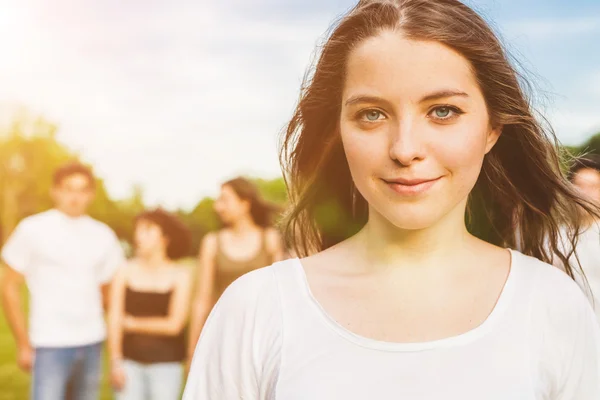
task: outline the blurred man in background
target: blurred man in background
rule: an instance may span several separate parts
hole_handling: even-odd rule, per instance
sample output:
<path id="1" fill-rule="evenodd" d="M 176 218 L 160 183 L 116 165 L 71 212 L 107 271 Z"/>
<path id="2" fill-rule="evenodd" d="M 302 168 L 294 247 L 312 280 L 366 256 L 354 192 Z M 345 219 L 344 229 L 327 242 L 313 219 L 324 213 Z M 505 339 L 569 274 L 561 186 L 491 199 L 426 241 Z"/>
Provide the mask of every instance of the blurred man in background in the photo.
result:
<path id="1" fill-rule="evenodd" d="M 592 303 L 598 320 L 600 321 L 600 221 L 589 219 L 584 230 L 579 235 L 575 251 L 576 255 L 572 255 L 568 262 L 574 266 L 578 266 L 578 261 L 585 275 L 585 279 L 580 273 L 575 276 L 576 280 L 580 285 Z M 577 159 L 571 168 L 568 177 L 575 187 L 580 192 L 592 202 L 600 207 L 600 157 L 596 155 L 591 154 L 584 157 Z M 563 244 L 570 249 L 569 244 Z M 574 269 L 578 272 L 578 267 Z"/>
<path id="2" fill-rule="evenodd" d="M 52 193 L 55 208 L 24 219 L 9 237 L 1 253 L 2 259 L 7 266 L 2 284 L 3 308 L 17 344 L 17 362 L 24 371 L 33 370 L 31 396 L 32 400 L 56 400 L 65 398 L 68 382 L 72 384 L 71 396 L 76 400 L 97 400 L 101 373 L 101 350 L 106 334 L 103 305 L 103 297 L 116 270 L 124 261 L 122 249 L 114 232 L 106 225 L 86 215 L 87 210 L 94 197 L 95 179 L 90 169 L 78 163 L 70 163 L 55 171 Z M 29 334 L 27 333 L 24 308 L 21 302 L 21 285 L 26 282 L 30 295 Z"/>
<path id="3" fill-rule="evenodd" d="M 600 222 L 586 215 L 587 220 L 577 238 L 575 250 L 570 256 L 568 260 L 573 270 L 575 279 L 590 301 L 596 314 L 596 318 L 600 321 Z M 600 207 L 600 157 L 592 153 L 586 156 L 576 159 L 568 173 L 568 178 L 578 191 L 594 204 Z M 568 254 L 574 248 L 567 239 L 566 227 L 562 228 L 561 235 L 561 242 L 562 250 Z M 553 264 L 562 269 L 564 264 L 556 257 Z"/>
<path id="4" fill-rule="evenodd" d="M 589 199 L 599 205 L 600 205 L 600 156 L 592 154 L 589 154 L 584 157 L 577 159 L 570 171 L 569 178 L 576 188 Z"/>

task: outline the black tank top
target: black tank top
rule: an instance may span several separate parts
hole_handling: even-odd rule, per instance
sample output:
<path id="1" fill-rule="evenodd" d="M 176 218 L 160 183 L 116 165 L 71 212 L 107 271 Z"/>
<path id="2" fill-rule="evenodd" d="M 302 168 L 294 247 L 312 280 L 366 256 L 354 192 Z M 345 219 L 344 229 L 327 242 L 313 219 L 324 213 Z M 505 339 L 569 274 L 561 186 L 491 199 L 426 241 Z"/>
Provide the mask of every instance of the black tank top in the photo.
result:
<path id="1" fill-rule="evenodd" d="M 156 335 L 133 333 L 124 333 L 123 341 L 122 345 L 124 358 L 143 363 L 180 362 L 184 360 L 186 351 L 185 346 L 185 333 L 183 329 L 181 332 L 174 336 L 162 335 Z M 168 315 L 169 304 L 172 296 L 172 291 L 163 293 L 134 291 L 127 286 L 125 300 L 125 313 L 135 317 L 164 317 Z"/>

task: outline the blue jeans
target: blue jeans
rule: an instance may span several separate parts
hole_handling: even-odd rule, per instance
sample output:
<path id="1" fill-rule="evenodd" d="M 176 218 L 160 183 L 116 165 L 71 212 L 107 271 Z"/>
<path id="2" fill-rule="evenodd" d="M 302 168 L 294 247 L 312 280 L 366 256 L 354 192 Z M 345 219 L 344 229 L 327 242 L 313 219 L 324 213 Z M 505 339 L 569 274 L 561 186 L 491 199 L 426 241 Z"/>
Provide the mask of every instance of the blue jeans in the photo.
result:
<path id="1" fill-rule="evenodd" d="M 181 398 L 181 394 L 183 379 L 183 368 L 182 364 L 176 362 L 143 364 L 128 360 L 123 360 L 123 367 L 125 374 L 125 384 L 124 388 L 116 393 L 117 400 L 177 400 Z"/>
<path id="2" fill-rule="evenodd" d="M 64 400 L 68 386 L 71 385 L 71 399 L 76 400 L 97 400 L 98 396 L 101 377 L 101 366 L 102 342 L 83 346 L 53 348 L 41 347 L 35 349 L 32 383 L 32 400 Z"/>

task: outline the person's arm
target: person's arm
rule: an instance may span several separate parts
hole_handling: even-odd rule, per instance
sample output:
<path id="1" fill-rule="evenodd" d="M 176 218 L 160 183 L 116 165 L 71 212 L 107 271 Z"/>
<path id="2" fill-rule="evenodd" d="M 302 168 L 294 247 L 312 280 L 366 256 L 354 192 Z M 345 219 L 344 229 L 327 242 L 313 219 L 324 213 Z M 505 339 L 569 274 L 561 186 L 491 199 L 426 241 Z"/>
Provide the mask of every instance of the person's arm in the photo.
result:
<path id="1" fill-rule="evenodd" d="M 281 236 L 277 230 L 271 228 L 266 231 L 266 244 L 267 250 L 271 256 L 272 261 L 276 262 L 280 261 L 284 259 L 285 250 Z"/>
<path id="2" fill-rule="evenodd" d="M 103 308 L 105 312 L 109 312 L 110 308 L 111 298 L 111 283 L 106 283 L 108 284 L 104 284 L 100 287 L 102 298 L 102 302 Z"/>
<path id="3" fill-rule="evenodd" d="M 196 294 L 192 306 L 192 312 L 190 320 L 188 351 L 190 358 L 193 353 L 205 322 L 213 306 L 214 286 L 216 264 L 215 260 L 217 248 L 217 234 L 207 234 L 202 243 L 200 250 Z"/>
<path id="4" fill-rule="evenodd" d="M 26 317 L 21 299 L 21 291 L 24 281 L 24 275 L 31 263 L 33 250 L 31 236 L 31 228 L 25 219 L 15 229 L 5 244 L 2 250 L 2 259 L 7 266 L 4 270 L 4 275 L 1 286 L 2 294 L 2 305 L 10 328 L 17 344 L 17 361 L 21 369 L 29 372 L 33 362 L 34 352 L 30 343 L 27 330 Z"/>
<path id="5" fill-rule="evenodd" d="M 263 268 L 244 275 L 229 286 L 216 304 L 207 320 L 195 351 L 183 398 L 185 400 L 232 399 L 266 400 L 274 398 L 281 357 L 282 325 L 282 312 L 280 299 L 273 269 Z"/>
<path id="6" fill-rule="evenodd" d="M 185 326 L 188 314 L 191 291 L 190 272 L 185 267 L 181 267 L 182 269 L 178 272 L 174 289 L 169 306 L 168 315 L 165 317 L 139 317 L 125 316 L 124 327 L 126 331 L 131 332 L 154 335 L 166 335 L 171 336 L 179 334 Z"/>
<path id="7" fill-rule="evenodd" d="M 123 329 L 123 322 L 125 306 L 125 295 L 128 267 L 126 264 L 117 273 L 110 287 L 110 291 L 105 299 L 110 296 L 108 312 L 108 348 L 110 363 L 110 369 L 111 383 L 116 390 L 121 389 L 125 383 L 125 377 L 121 366 L 123 355 L 122 351 Z M 104 285 L 105 291 L 109 285 Z"/>
<path id="8" fill-rule="evenodd" d="M 17 345 L 18 355 L 18 363 L 20 368 L 26 371 L 30 371 L 33 359 L 33 350 L 29 340 L 26 324 L 26 318 L 21 299 L 21 291 L 24 281 L 23 275 L 8 266 L 4 270 L 4 275 L 2 281 L 2 302 L 4 313 Z"/>
<path id="9" fill-rule="evenodd" d="M 110 359 L 114 361 L 120 361 L 122 358 L 122 341 L 124 329 L 125 305 L 125 295 L 128 266 L 124 266 L 116 275 L 110 288 L 110 307 L 108 311 L 108 348 Z"/>

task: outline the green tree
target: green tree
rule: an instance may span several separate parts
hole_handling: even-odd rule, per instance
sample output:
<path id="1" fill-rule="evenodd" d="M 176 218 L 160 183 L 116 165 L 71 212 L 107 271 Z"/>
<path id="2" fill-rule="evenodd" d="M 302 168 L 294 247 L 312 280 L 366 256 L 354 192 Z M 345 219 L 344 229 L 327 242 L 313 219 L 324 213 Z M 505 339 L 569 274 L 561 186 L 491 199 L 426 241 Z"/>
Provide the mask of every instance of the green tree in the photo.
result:
<path id="1" fill-rule="evenodd" d="M 277 178 L 269 180 L 259 178 L 255 178 L 251 180 L 256 184 L 259 191 L 262 197 L 266 200 L 279 205 L 284 205 L 287 201 L 287 189 L 283 178 Z"/>
<path id="2" fill-rule="evenodd" d="M 600 132 L 599 132 L 592 136 L 580 146 L 579 147 L 579 151 L 582 152 L 600 155 Z"/>
<path id="3" fill-rule="evenodd" d="M 220 226 L 220 223 L 216 214 L 213 209 L 214 199 L 206 197 L 199 201 L 192 211 L 189 212 L 179 211 L 178 214 L 183 221 L 190 228 L 192 235 L 192 255 L 198 254 L 199 246 L 202 239 L 208 232 L 217 230 Z"/>
<path id="4" fill-rule="evenodd" d="M 56 139 L 57 126 L 39 117 L 34 118 L 22 113 L 5 129 L 0 129 L 0 194 L 0 211 L 3 227 L 3 239 L 7 236 L 16 223 L 26 216 L 44 211 L 52 207 L 50 193 L 54 171 L 68 161 L 80 159 L 79 155 L 66 147 Z M 131 222 L 131 211 L 122 207 L 109 196 L 102 179 L 96 179 L 96 198 L 90 209 L 90 215 L 105 222 L 119 234 L 127 236 L 131 229 L 126 229 L 126 224 Z M 11 160 L 19 160 L 19 168 L 11 168 Z"/>

